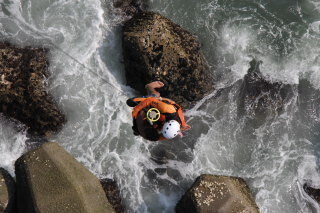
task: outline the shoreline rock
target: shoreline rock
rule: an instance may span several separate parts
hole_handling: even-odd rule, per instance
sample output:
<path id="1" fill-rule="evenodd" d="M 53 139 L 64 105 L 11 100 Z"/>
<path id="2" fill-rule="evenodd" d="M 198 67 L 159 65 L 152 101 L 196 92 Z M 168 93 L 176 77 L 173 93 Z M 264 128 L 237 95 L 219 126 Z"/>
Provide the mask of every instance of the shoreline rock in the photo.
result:
<path id="1" fill-rule="evenodd" d="M 15 182 L 13 178 L 5 169 L 1 168 L 0 169 L 0 212 L 9 213 L 14 213 L 16 210 L 16 205 L 15 207 L 16 202 L 15 201 L 16 196 L 16 191 Z"/>
<path id="2" fill-rule="evenodd" d="M 243 179 L 241 178 L 225 176 L 221 176 L 204 174 L 204 175 L 199 176 L 191 187 L 184 195 L 181 199 L 176 206 L 176 213 L 202 213 L 206 212 L 215 213 L 228 213 L 235 212 L 258 213 L 259 210 L 250 192 L 249 188 Z"/>
<path id="3" fill-rule="evenodd" d="M 40 48 L 26 47 L 22 48 L 13 46 L 7 43 L 0 42 L 0 112 L 8 118 L 19 121 L 28 127 L 29 133 L 43 135 L 54 133 L 61 129 L 63 124 L 66 122 L 66 118 L 58 108 L 52 97 L 50 96 L 45 88 L 46 84 L 46 80 L 49 76 L 48 68 L 49 64 L 47 57 L 49 50 L 44 48 Z"/>
<path id="4" fill-rule="evenodd" d="M 101 179 L 100 182 L 103 188 L 108 199 L 108 200 L 115 210 L 116 213 L 124 213 L 125 211 L 125 209 L 122 203 L 122 199 L 121 198 L 119 189 L 117 184 L 116 181 L 115 181 L 111 179 Z"/>
<path id="5" fill-rule="evenodd" d="M 120 9 L 126 16 L 132 16 L 147 9 L 148 7 L 148 0 L 113 0 L 113 4 L 114 8 Z"/>
<path id="6" fill-rule="evenodd" d="M 184 108 L 190 108 L 207 94 L 214 90 L 212 76 L 210 75 L 208 66 L 200 49 L 200 45 L 196 37 L 175 23 L 155 12 L 141 12 L 133 16 L 133 18 L 126 22 L 123 28 L 123 54 L 126 73 L 127 84 L 143 94 L 145 91 L 144 85 L 153 81 L 159 80 L 165 83 L 165 87 L 158 89 L 162 96 L 172 99 Z"/>
<path id="7" fill-rule="evenodd" d="M 108 201 L 98 178 L 96 177 L 66 151 L 56 143 L 49 142 L 44 144 L 38 148 L 25 154 L 18 159 L 15 164 L 15 168 L 17 185 L 17 204 L 19 213 L 32 213 L 36 212 L 41 213 L 72 212 L 95 213 L 114 213 L 114 210 Z"/>

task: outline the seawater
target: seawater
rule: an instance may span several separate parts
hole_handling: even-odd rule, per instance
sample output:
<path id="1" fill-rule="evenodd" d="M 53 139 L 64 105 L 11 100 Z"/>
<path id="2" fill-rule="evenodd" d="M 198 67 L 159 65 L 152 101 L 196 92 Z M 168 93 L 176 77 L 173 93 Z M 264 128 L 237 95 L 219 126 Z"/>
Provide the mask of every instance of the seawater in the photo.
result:
<path id="1" fill-rule="evenodd" d="M 316 0 L 272 0 L 268 1 L 248 0 L 150 0 L 150 10 L 158 12 L 184 27 L 198 37 L 212 73 L 215 77 L 214 84 L 218 90 L 224 90 L 219 96 L 215 91 L 202 100 L 193 108 L 187 111 L 188 121 L 193 128 L 182 138 L 156 143 L 146 141 L 132 134 L 130 109 L 125 103 L 127 98 L 137 95 L 126 83 L 122 61 L 121 38 L 121 25 L 128 18 L 112 7 L 112 3 L 107 0 L 1 0 L 0 5 L 0 39 L 22 46 L 35 45 L 50 48 L 50 76 L 48 80 L 49 90 L 69 120 L 62 130 L 49 139 L 57 142 L 100 178 L 114 178 L 118 183 L 128 212 L 174 212 L 175 204 L 198 175 L 205 173 L 243 177 L 249 185 L 261 212 L 265 213 L 320 212 L 319 206 L 307 196 L 302 187 L 306 183 L 320 188 L 319 158 L 320 102 L 320 2 Z M 261 70 L 266 79 L 293 85 L 294 96 L 284 105 L 284 111 L 254 124 L 249 116 L 237 116 L 239 86 L 236 82 L 244 78 L 253 57 L 262 60 Z M 14 161 L 29 148 L 26 146 L 27 136 L 25 132 L 18 132 L 6 119 L 0 117 L 0 165 L 14 174 Z M 165 156 L 169 159 L 167 163 L 159 165 L 153 160 Z"/>

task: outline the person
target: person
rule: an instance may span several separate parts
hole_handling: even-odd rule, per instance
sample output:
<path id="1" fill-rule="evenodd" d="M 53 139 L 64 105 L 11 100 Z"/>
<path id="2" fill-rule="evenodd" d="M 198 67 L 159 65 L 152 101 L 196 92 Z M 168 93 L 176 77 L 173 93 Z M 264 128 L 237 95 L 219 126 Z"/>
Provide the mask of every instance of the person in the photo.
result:
<path id="1" fill-rule="evenodd" d="M 180 106 L 170 99 L 161 97 L 159 92 L 156 89 L 163 87 L 164 83 L 160 81 L 155 81 L 150 83 L 145 86 L 148 95 L 145 97 L 139 97 L 131 98 L 127 100 L 127 105 L 133 108 L 132 112 L 133 122 L 133 128 L 134 135 L 139 135 L 148 140 L 153 141 L 165 140 L 174 138 L 178 135 L 183 136 L 182 132 L 190 129 L 191 128 L 186 122 L 182 110 Z"/>

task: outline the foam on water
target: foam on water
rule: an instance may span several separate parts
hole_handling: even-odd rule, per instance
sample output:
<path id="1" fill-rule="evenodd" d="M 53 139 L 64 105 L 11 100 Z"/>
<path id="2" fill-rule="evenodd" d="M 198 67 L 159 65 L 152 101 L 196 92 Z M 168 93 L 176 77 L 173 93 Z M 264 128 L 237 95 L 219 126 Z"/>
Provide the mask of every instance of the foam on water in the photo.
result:
<path id="1" fill-rule="evenodd" d="M 116 55 L 121 55 L 119 39 L 108 40 L 114 36 L 113 20 L 108 21 L 104 20 L 107 16 L 100 1 L 96 0 L 84 1 L 30 1 L 10 3 L 1 3 L 5 11 L 0 12 L 2 37 L 20 45 L 43 45 L 50 48 L 50 69 L 49 90 L 54 96 L 58 104 L 67 116 L 67 123 L 59 134 L 50 139 L 58 142 L 69 151 L 83 164 L 99 177 L 115 178 L 123 190 L 123 194 L 129 209 L 144 208 L 140 182 L 143 175 L 139 165 L 147 163 L 146 156 L 138 153 L 148 152 L 141 139 L 135 139 L 131 132 L 131 114 L 125 103 L 127 97 L 121 90 L 126 90 L 130 93 L 130 89 L 122 86 L 124 82 L 123 72 L 120 65 L 120 58 L 115 58 Z M 13 162 L 23 152 L 26 135 L 22 133 L 15 133 L 16 140 L 4 130 L 3 137 L 9 136 L 1 142 L 1 158 L 5 157 L 8 161 L 2 161 L 1 166 L 7 167 L 11 172 L 13 168 Z M 116 52 L 111 60 L 105 57 L 112 52 Z M 16 146 L 8 146 L 9 141 Z M 114 66 L 118 67 L 110 70 Z"/>
<path id="2" fill-rule="evenodd" d="M 14 163 L 16 159 L 20 157 L 23 152 L 25 148 L 25 143 L 27 139 L 26 135 L 22 132 L 18 132 L 13 128 L 13 124 L 7 122 L 5 118 L 1 117 L 0 118 L 0 133 L 1 137 L 0 150 L 0 163 L 1 161 L 0 167 L 2 167 L 7 170 L 14 176 Z"/>
<path id="3" fill-rule="evenodd" d="M 302 200 L 307 202 L 308 203 L 303 202 L 299 202 L 302 212 L 307 212 L 309 211 L 308 204 L 309 202 L 311 204 L 313 209 L 317 212 L 320 212 L 320 209 L 319 204 L 309 197 L 305 192 L 301 186 L 303 186 L 306 182 L 310 186 L 314 187 L 315 188 L 320 188 L 320 177 L 318 169 L 318 165 L 316 157 L 312 155 L 305 155 L 301 164 L 299 165 L 298 170 L 298 178 L 297 182 L 299 183 L 299 187 L 300 193 L 297 198 L 297 199 Z"/>
<path id="4" fill-rule="evenodd" d="M 300 179 L 301 175 L 306 177 L 308 173 L 302 165 L 307 163 L 304 156 L 313 156 L 315 139 L 305 138 L 307 134 L 300 129 L 308 129 L 308 123 L 297 122 L 300 118 L 300 110 L 304 110 L 304 106 L 299 107 L 297 87 L 294 88 L 295 96 L 287 103 L 285 112 L 279 116 L 266 121 L 261 126 L 255 127 L 250 124 L 247 117 L 237 117 L 237 91 L 241 88 L 234 86 L 228 93 L 203 107 L 198 107 L 187 114 L 196 117 L 202 117 L 200 122 L 204 122 L 211 117 L 213 121 L 208 132 L 197 139 L 192 163 L 188 165 L 188 174 L 181 171 L 185 178 L 194 177 L 203 173 L 208 173 L 239 176 L 245 178 L 253 191 L 261 212 L 312 212 L 311 208 L 302 197 L 301 187 L 305 181 Z M 218 61 L 231 69 L 227 70 L 221 69 L 228 74 L 222 74 L 218 80 L 218 88 L 226 88 L 245 75 L 248 68 L 248 63 L 252 57 L 262 60 L 261 71 L 269 81 L 298 85 L 302 77 L 307 78 L 317 89 L 319 45 L 317 22 L 307 23 L 301 13 L 301 7 L 292 5 L 290 13 L 295 14 L 298 20 L 292 23 L 282 20 L 279 14 L 268 5 L 256 4 L 252 1 L 248 1 L 241 7 L 236 3 L 211 1 L 210 3 L 204 1 L 201 12 L 203 16 L 209 17 L 205 23 L 207 27 L 206 36 L 200 37 L 202 43 L 204 38 L 210 40 L 213 36 L 217 41 L 211 43 L 219 47 L 213 50 L 219 53 Z M 163 1 L 157 1 L 157 6 L 161 5 L 159 10 L 182 25 L 184 20 L 193 18 L 194 14 L 185 14 L 179 11 L 171 12 L 168 5 Z M 204 47 L 209 63 L 214 55 Z M 312 169 L 313 176 L 317 176 L 319 171 Z M 204 35 L 204 33 L 197 29 L 193 31 Z M 192 27 L 188 25 L 184 27 L 195 28 L 202 26 Z M 185 2 L 178 2 L 174 4 L 184 4 Z M 218 69 L 214 74 L 220 74 Z M 292 30 L 301 30 L 296 32 Z"/>
<path id="5" fill-rule="evenodd" d="M 276 2 L 265 4 L 251 0 L 240 2 L 205 0 L 196 2 L 192 0 L 151 0 L 150 8 L 172 19 L 198 36 L 211 69 L 215 76 L 216 89 L 224 89 L 221 94 L 214 92 L 201 101 L 192 109 L 186 113 L 192 128 L 184 138 L 168 142 L 150 143 L 132 135 L 130 109 L 125 105 L 126 98 L 136 95 L 133 90 L 125 86 L 124 68 L 122 62 L 120 24 L 127 18 L 113 12 L 110 1 L 91 0 L 83 1 L 24 0 L 1 3 L 0 18 L 0 31 L 1 39 L 8 39 L 14 43 L 22 45 L 43 45 L 50 48 L 50 68 L 49 91 L 67 116 L 68 121 L 60 133 L 50 139 L 58 142 L 97 176 L 117 179 L 128 212 L 174 212 L 175 204 L 197 176 L 203 173 L 240 176 L 247 181 L 262 212 L 310 212 L 314 209 L 319 212 L 319 207 L 304 192 L 302 187 L 305 182 L 315 187 L 319 186 L 319 174 L 316 154 L 318 138 L 314 136 L 313 131 L 317 131 L 320 118 L 317 108 L 316 98 L 302 102 L 298 92 L 301 79 L 307 79 L 313 87 L 311 91 L 313 97 L 318 97 L 316 89 L 320 89 L 319 78 L 319 21 L 315 18 L 308 20 L 302 15 L 309 6 L 292 4 L 282 5 Z M 245 116 L 238 116 L 237 111 L 238 93 L 240 85 L 236 82 L 246 74 L 249 62 L 253 57 L 263 61 L 261 72 L 271 81 L 293 84 L 294 96 L 284 105 L 284 112 L 275 117 L 268 117 L 260 123 Z M 8 169 L 13 174 L 13 161 L 22 154 L 25 148 L 26 135 L 1 122 L 0 131 L 2 138 L 0 145 L 0 166 Z M 149 158 L 156 159 L 164 155 L 170 160 L 165 164 L 159 165 Z M 279 15 L 279 7 L 284 8 Z M 314 0 L 315 9 L 319 6 Z M 301 95 L 308 97 L 309 93 Z"/>

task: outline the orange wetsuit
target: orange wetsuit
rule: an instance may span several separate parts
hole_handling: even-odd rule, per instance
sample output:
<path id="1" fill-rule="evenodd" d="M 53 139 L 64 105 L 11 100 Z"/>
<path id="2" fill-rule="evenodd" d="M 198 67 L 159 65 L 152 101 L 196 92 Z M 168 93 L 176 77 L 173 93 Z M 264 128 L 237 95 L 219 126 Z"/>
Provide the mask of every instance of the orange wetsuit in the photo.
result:
<path id="1" fill-rule="evenodd" d="M 128 99 L 127 104 L 130 106 L 134 107 L 132 111 L 133 122 L 134 124 L 133 129 L 135 132 L 135 134 L 139 134 L 145 138 L 149 140 L 153 140 L 154 141 L 159 140 L 163 140 L 165 139 L 160 132 L 164 123 L 169 120 L 177 120 L 181 125 L 181 130 L 185 130 L 189 128 L 185 121 L 183 113 L 181 107 L 173 101 L 169 99 L 165 98 L 149 97 L 146 98 L 142 97 Z M 149 123 L 146 118 L 145 113 L 149 108 L 156 108 L 160 111 L 161 115 L 159 120 L 153 124 Z M 158 132 L 158 136 L 156 136 L 156 131 Z"/>

